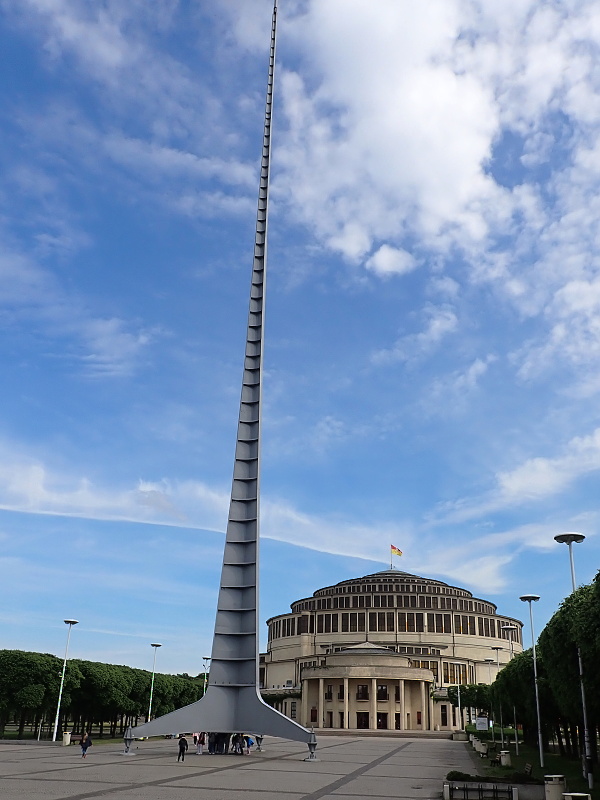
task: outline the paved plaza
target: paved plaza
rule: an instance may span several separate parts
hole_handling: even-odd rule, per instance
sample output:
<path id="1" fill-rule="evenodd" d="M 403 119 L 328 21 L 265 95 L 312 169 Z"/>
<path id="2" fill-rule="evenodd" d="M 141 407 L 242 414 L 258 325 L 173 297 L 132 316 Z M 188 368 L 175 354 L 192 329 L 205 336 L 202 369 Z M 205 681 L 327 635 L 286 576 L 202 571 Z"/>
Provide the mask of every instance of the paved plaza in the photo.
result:
<path id="1" fill-rule="evenodd" d="M 107 798 L 117 800 L 301 800 L 376 798 L 388 800 L 441 797 L 442 780 L 450 769 L 473 772 L 473 764 L 466 743 L 442 739 L 321 736 L 317 752 L 318 762 L 304 763 L 307 747 L 298 743 L 268 738 L 263 741 L 263 752 L 254 752 L 249 756 L 217 755 L 195 755 L 192 741 L 184 763 L 177 763 L 177 742 L 169 740 L 138 742 L 135 756 L 123 756 L 116 746 L 95 742 L 86 760 L 82 760 L 78 746 L 63 747 L 47 744 L 0 744 L 0 797 L 4 800 L 68 800 L 86 800 L 90 798 Z"/>

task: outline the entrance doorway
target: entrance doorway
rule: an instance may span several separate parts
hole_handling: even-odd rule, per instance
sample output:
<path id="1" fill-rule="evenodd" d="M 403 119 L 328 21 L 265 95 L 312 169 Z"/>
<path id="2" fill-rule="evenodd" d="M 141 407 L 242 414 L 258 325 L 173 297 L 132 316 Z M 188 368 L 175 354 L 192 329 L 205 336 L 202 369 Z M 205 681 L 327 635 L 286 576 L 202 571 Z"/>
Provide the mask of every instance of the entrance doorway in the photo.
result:
<path id="1" fill-rule="evenodd" d="M 388 730 L 388 714 L 384 712 L 377 712 L 377 729 L 382 730 Z"/>
<path id="2" fill-rule="evenodd" d="M 357 722 L 357 729 L 369 729 L 370 726 L 369 721 L 369 712 L 356 712 Z"/>
<path id="3" fill-rule="evenodd" d="M 443 703 L 440 707 L 441 715 L 441 726 L 444 727 L 448 727 L 448 712 L 447 705 Z"/>

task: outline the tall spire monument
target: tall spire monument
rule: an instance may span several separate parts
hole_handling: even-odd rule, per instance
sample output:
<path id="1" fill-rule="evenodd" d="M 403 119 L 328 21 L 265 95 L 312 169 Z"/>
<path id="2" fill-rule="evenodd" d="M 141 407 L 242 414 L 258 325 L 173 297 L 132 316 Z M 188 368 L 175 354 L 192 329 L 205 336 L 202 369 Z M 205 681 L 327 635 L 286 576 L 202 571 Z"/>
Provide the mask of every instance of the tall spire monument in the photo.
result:
<path id="1" fill-rule="evenodd" d="M 262 363 L 264 336 L 263 319 L 264 315 L 272 108 L 275 63 L 277 4 L 274 0 L 255 239 L 246 345 L 231 495 L 207 691 L 199 701 L 129 730 L 125 739 L 194 731 L 247 732 L 307 742 L 312 760 L 317 741 L 314 734 L 266 704 L 260 696 L 258 686 L 258 602 L 260 450 Z"/>

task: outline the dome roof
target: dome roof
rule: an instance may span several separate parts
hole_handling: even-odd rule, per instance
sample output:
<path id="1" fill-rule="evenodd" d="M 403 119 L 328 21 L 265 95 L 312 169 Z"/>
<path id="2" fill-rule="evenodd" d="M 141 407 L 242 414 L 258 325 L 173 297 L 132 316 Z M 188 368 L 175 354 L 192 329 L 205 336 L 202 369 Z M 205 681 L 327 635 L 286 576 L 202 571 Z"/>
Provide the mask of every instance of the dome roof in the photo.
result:
<path id="1" fill-rule="evenodd" d="M 392 568 L 384 570 L 357 578 L 348 579 L 340 582 L 328 587 L 324 587 L 314 592 L 312 597 L 318 597 L 325 593 L 329 594 L 332 589 L 352 585 L 374 583 L 380 584 L 385 583 L 389 584 L 396 583 L 413 583 L 417 582 L 422 585 L 435 585 L 449 588 L 449 584 L 435 579 L 419 576 Z M 462 589 L 458 589 L 466 596 L 472 597 L 471 593 Z M 393 591 L 393 587 L 390 587 L 390 591 Z"/>

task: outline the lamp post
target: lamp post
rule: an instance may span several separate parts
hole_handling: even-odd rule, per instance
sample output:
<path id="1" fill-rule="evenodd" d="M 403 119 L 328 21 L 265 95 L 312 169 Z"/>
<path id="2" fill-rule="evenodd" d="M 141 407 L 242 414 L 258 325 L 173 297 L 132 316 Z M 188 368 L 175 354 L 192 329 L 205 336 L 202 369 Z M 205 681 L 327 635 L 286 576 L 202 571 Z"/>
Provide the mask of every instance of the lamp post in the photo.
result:
<path id="1" fill-rule="evenodd" d="M 207 672 L 210 667 L 211 657 L 203 657 L 203 667 L 204 673 L 203 690 L 203 694 L 206 694 L 207 684 Z"/>
<path id="2" fill-rule="evenodd" d="M 518 629 L 517 625 L 506 624 L 501 626 L 501 630 L 508 634 L 508 637 L 510 641 L 510 660 L 512 661 L 514 654 L 513 638 L 514 634 Z M 513 703 L 514 730 L 515 734 L 515 752 L 518 757 L 519 754 L 519 748 L 517 727 L 516 718 L 516 707 Z"/>
<path id="3" fill-rule="evenodd" d="M 151 646 L 154 650 L 153 662 L 150 693 L 149 705 L 147 721 L 150 721 L 151 717 L 153 694 L 155 675 L 155 670 L 157 649 L 163 645 L 159 643 L 151 643 Z"/>
<path id="4" fill-rule="evenodd" d="M 503 722 L 502 705 L 501 700 L 499 700 L 500 720 L 501 732 L 500 730 L 501 736 L 501 747 L 504 748 Z M 497 646 L 491 647 L 496 653 L 496 660 L 497 670 L 496 677 L 498 676 L 499 670 L 499 651 L 504 648 Z"/>
<path id="5" fill-rule="evenodd" d="M 541 597 L 537 595 L 530 594 L 521 596 L 520 600 L 528 603 L 530 620 L 532 643 L 534 674 L 535 693 L 538 733 L 538 743 L 539 749 L 540 767 L 544 768 L 543 746 L 539 698 L 538 680 L 537 667 L 536 650 L 533 619 L 532 602 L 537 602 Z"/>
<path id="6" fill-rule="evenodd" d="M 492 683 L 491 678 L 491 666 L 494 659 L 488 658 L 484 660 L 488 665 L 488 681 L 490 688 Z M 493 710 L 491 700 L 491 692 L 490 694 L 490 711 L 492 718 L 492 743 L 495 743 L 494 721 L 493 714 Z"/>
<path id="7" fill-rule="evenodd" d="M 584 738 L 585 768 L 585 773 L 587 773 L 588 785 L 591 791 L 593 787 L 593 778 L 591 749 L 587 715 L 587 710 L 584 683 L 583 665 L 580 646 L 577 643 L 577 650 L 579 674 L 583 718 Z M 569 552 L 572 587 L 574 593 L 576 590 L 576 585 L 574 563 L 572 549 L 572 543 L 582 543 L 586 537 L 583 534 L 574 532 L 567 532 L 554 537 L 555 541 L 568 545 Z"/>
<path id="8" fill-rule="evenodd" d="M 61 677 L 58 699 L 56 715 L 54 724 L 52 741 L 55 742 L 56 740 L 58 726 L 60 713 L 60 709 L 64 684 L 70 638 L 72 627 L 78 623 L 78 621 L 73 619 L 65 619 L 64 622 L 68 627 L 68 632 L 65 653 Z"/>

